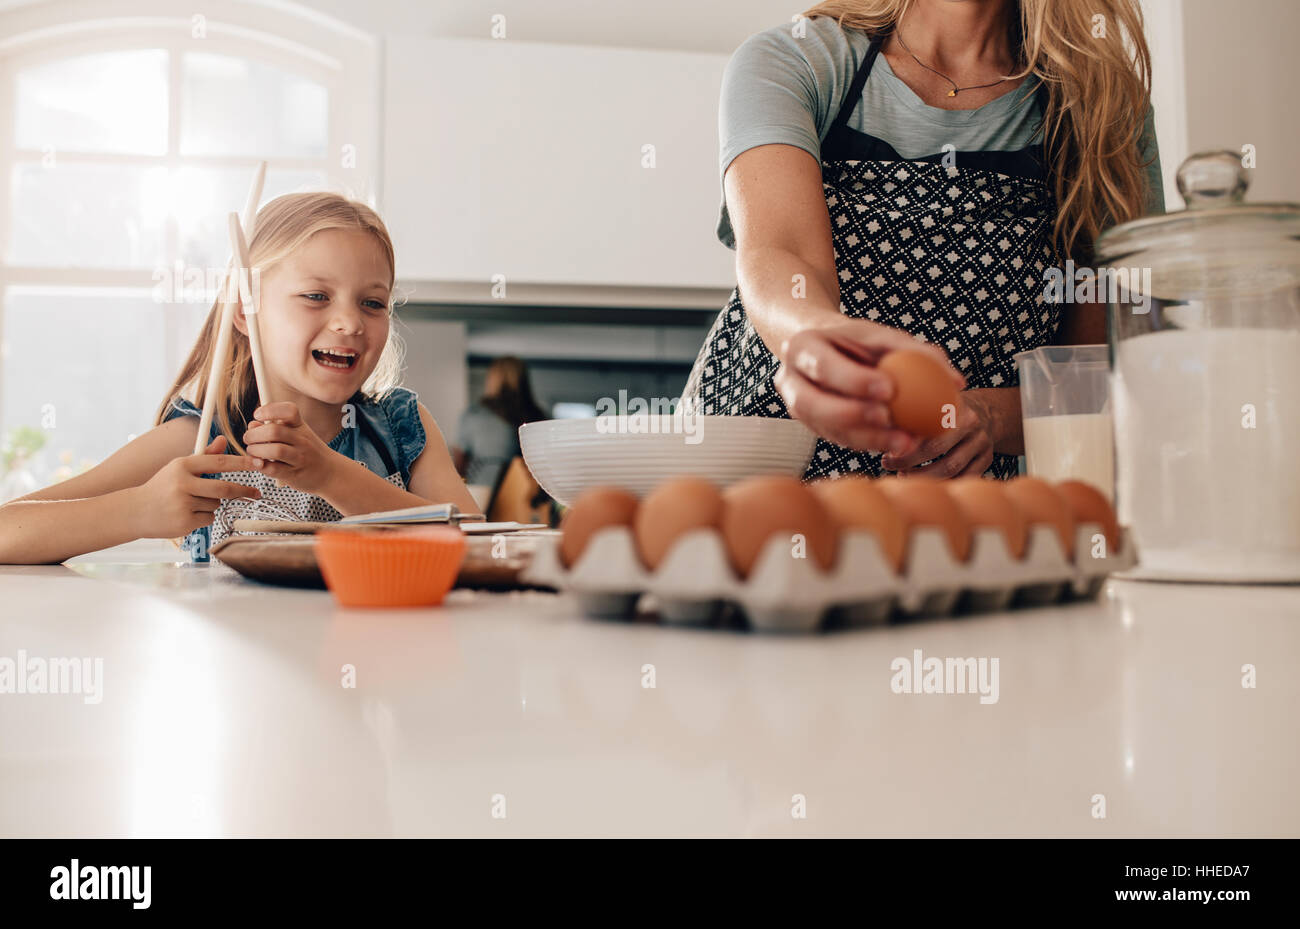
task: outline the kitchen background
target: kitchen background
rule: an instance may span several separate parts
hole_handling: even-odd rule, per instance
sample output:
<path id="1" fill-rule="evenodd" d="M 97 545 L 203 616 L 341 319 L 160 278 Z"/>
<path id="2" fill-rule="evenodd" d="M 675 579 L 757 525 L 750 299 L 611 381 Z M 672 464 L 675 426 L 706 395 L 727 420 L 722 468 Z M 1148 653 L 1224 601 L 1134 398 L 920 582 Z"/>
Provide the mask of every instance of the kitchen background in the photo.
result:
<path id="1" fill-rule="evenodd" d="M 191 277 L 226 265 L 225 215 L 240 208 L 255 160 L 269 162 L 265 198 L 313 186 L 343 191 L 377 205 L 396 240 L 407 385 L 418 393 L 453 443 L 458 416 L 481 391 L 487 363 L 500 354 L 520 355 L 529 363 L 538 400 L 551 415 L 580 414 L 602 396 L 676 397 L 712 319 L 733 285 L 732 256 L 714 237 L 718 203 L 716 112 L 721 73 L 731 52 L 750 34 L 789 21 L 800 6 L 777 0 L 661 0 L 652 4 L 592 4 L 578 0 L 213 0 L 183 5 L 163 0 L 10 0 L 0 10 L 0 169 L 10 180 L 0 187 L 0 441 L 0 501 L 83 470 L 148 428 L 209 307 L 216 282 Z M 1180 208 L 1173 172 L 1190 151 L 1253 145 L 1258 159 L 1251 200 L 1300 200 L 1294 157 L 1300 145 L 1289 76 L 1300 12 L 1295 0 L 1145 0 L 1158 134 L 1169 208 Z"/>

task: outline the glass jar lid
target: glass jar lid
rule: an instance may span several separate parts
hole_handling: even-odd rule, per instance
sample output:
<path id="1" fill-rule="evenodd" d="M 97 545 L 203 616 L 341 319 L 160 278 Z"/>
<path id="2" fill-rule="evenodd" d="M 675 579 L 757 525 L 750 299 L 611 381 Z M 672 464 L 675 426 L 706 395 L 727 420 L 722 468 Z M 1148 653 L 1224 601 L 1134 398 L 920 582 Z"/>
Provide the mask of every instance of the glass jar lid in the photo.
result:
<path id="1" fill-rule="evenodd" d="M 1187 206 L 1184 210 L 1142 218 L 1108 229 L 1096 239 L 1096 260 L 1104 266 L 1150 268 L 1153 295 L 1166 299 L 1207 297 L 1222 293 L 1263 293 L 1300 285 L 1300 205 L 1289 203 L 1244 203 L 1244 196 L 1252 174 L 1243 166 L 1240 154 L 1230 151 L 1196 153 L 1185 160 L 1177 172 L 1177 186 Z"/>

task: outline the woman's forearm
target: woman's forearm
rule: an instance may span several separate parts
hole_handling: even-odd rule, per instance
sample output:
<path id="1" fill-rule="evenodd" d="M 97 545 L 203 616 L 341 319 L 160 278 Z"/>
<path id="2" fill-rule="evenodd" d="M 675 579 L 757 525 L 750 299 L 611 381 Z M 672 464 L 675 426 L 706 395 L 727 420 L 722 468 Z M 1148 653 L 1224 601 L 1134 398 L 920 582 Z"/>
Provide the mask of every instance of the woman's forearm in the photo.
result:
<path id="1" fill-rule="evenodd" d="M 844 322 L 844 318 L 839 309 L 839 293 L 833 269 L 827 274 L 793 252 L 775 246 L 744 249 L 737 258 L 738 285 L 746 310 L 756 331 L 770 351 L 780 360 L 782 344 L 798 331 Z"/>
<path id="2" fill-rule="evenodd" d="M 135 530 L 135 487 L 96 496 L 70 500 L 18 500 L 0 506 L 0 564 L 57 564 L 75 556 L 129 542 L 139 537 Z"/>
<path id="3" fill-rule="evenodd" d="M 1006 388 L 974 388 L 964 391 L 969 402 L 976 402 L 982 405 L 987 412 L 994 452 L 1009 455 L 1024 455 L 1023 427 L 1019 387 Z"/>

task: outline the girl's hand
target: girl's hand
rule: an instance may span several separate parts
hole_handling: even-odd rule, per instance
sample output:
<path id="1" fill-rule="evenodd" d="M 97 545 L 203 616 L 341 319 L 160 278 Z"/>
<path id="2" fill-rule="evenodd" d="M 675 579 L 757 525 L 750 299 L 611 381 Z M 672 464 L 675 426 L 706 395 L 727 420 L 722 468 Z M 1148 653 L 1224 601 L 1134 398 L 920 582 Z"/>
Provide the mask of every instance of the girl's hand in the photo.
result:
<path id="1" fill-rule="evenodd" d="M 261 498 L 260 490 L 242 484 L 210 478 L 201 478 L 201 474 L 249 470 L 255 470 L 254 459 L 247 457 L 223 454 L 226 443 L 226 436 L 216 436 L 203 453 L 174 459 L 160 469 L 146 483 L 131 489 L 132 500 L 131 508 L 134 525 L 133 531 L 137 538 L 175 538 L 212 523 L 214 513 L 224 499 L 239 497 Z"/>
<path id="2" fill-rule="evenodd" d="M 956 425 L 939 436 L 925 439 L 912 451 L 901 455 L 884 455 L 880 465 L 886 470 L 925 475 L 942 479 L 966 476 L 980 476 L 992 464 L 996 437 L 996 416 L 986 390 L 974 389 L 959 392 Z"/>
<path id="3" fill-rule="evenodd" d="M 270 403 L 255 410 L 253 419 L 243 437 L 248 454 L 258 461 L 257 469 L 271 477 L 280 480 L 298 490 L 320 496 L 329 483 L 341 456 L 330 448 L 302 419 L 295 403 L 287 401 Z"/>
<path id="4" fill-rule="evenodd" d="M 888 451 L 898 455 L 910 451 L 917 443 L 915 436 L 892 427 L 887 403 L 893 396 L 893 380 L 874 366 L 891 349 L 907 349 L 927 352 L 942 361 L 960 390 L 966 384 L 940 347 L 919 341 L 905 331 L 860 319 L 848 319 L 828 326 L 802 330 L 785 342 L 780 353 L 783 364 L 773 380 L 792 417 L 805 423 L 816 434 L 840 446 L 866 451 Z"/>

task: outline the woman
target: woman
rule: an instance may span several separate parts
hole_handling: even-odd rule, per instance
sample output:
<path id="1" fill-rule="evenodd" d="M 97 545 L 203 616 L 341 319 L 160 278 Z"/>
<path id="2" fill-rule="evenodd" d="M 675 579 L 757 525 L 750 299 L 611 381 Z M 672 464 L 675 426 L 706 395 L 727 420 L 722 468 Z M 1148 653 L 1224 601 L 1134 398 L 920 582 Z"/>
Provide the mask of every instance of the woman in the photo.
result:
<path id="1" fill-rule="evenodd" d="M 518 428 L 525 423 L 547 418 L 533 397 L 526 366 L 520 358 L 504 355 L 492 361 L 487 372 L 483 396 L 479 402 L 465 411 L 459 422 L 458 445 L 453 454 L 458 470 L 464 475 L 467 484 L 494 487 L 503 470 L 520 452 Z"/>
<path id="2" fill-rule="evenodd" d="M 1086 268 L 1095 235 L 1110 225 L 1164 208 L 1149 98 L 1149 59 L 1137 0 L 827 0 L 795 22 L 753 36 L 734 54 L 724 77 L 720 114 L 724 200 L 718 235 L 737 252 L 738 286 L 706 339 L 684 393 L 700 402 L 705 413 L 795 417 L 821 436 L 806 477 L 860 472 L 1013 477 L 1023 448 L 1015 354 L 1048 343 L 1080 344 L 1106 341 L 1103 307 L 1044 302 L 1045 271 L 1070 257 Z M 942 358 L 962 391 L 954 429 L 924 441 L 891 427 L 887 407 L 893 382 L 873 367 L 885 351 L 920 347 Z"/>

